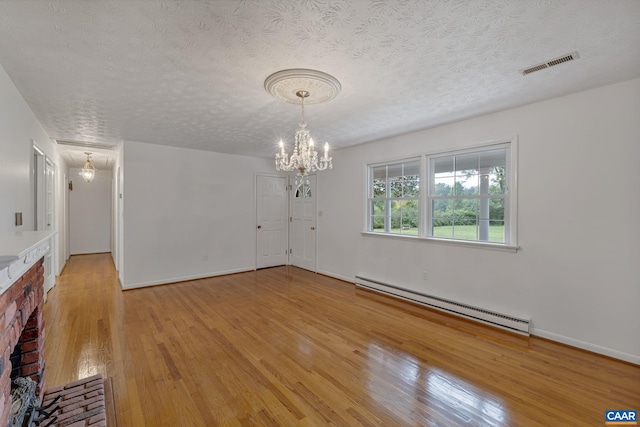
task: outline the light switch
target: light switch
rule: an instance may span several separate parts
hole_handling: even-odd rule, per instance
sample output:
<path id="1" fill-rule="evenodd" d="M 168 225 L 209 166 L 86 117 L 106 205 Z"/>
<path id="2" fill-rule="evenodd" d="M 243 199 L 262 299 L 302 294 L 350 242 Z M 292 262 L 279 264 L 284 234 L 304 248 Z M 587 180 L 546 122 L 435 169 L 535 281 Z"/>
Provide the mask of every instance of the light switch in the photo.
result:
<path id="1" fill-rule="evenodd" d="M 19 212 L 15 213 L 15 224 L 16 226 L 20 226 L 23 224 L 22 219 L 22 212 Z"/>

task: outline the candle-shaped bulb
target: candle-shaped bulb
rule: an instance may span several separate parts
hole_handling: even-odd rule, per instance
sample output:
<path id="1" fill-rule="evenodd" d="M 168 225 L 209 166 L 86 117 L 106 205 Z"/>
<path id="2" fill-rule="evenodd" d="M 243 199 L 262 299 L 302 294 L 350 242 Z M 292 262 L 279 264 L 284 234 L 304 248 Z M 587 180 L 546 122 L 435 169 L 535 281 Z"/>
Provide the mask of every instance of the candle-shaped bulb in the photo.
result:
<path id="1" fill-rule="evenodd" d="M 325 142 L 324 147 L 324 158 L 327 159 L 328 157 L 329 146 L 328 142 Z"/>
<path id="2" fill-rule="evenodd" d="M 312 147 L 314 146 L 314 142 L 312 138 L 310 138 L 309 141 L 309 146 Z"/>
<path id="3" fill-rule="evenodd" d="M 284 155 L 285 153 L 284 147 L 284 143 L 282 139 L 280 139 L 279 144 L 279 146 L 281 150 L 281 154 Z"/>

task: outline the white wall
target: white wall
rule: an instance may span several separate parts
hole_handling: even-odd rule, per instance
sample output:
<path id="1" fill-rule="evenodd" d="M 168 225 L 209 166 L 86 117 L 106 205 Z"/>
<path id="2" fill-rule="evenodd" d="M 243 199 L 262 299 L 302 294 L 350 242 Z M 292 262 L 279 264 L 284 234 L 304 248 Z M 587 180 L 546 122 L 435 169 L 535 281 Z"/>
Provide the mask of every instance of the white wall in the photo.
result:
<path id="1" fill-rule="evenodd" d="M 123 170 L 124 216 L 123 264 L 120 268 L 122 287 L 130 288 L 255 269 L 256 252 L 255 205 L 255 173 L 273 171 L 273 162 L 269 160 L 126 141 L 124 145 Z"/>
<path id="2" fill-rule="evenodd" d="M 70 179 L 73 184 L 73 191 L 69 191 L 69 213 L 70 253 L 74 255 L 79 254 L 102 253 L 111 251 L 111 230 L 112 212 L 111 208 L 112 196 L 112 170 L 97 170 L 95 177 L 90 183 L 80 177 L 81 168 L 70 168 Z"/>
<path id="3" fill-rule="evenodd" d="M 55 206 L 58 235 L 54 239 L 54 245 L 58 253 L 57 264 L 53 268 L 58 275 L 65 263 L 66 246 L 63 196 L 64 176 L 67 171 L 66 163 L 59 155 L 55 146 L 40 124 L 3 68 L 0 65 L 0 232 L 29 231 L 34 229 L 34 193 L 31 175 L 33 156 L 33 144 L 35 143 L 56 166 L 55 190 Z M 23 226 L 15 226 L 15 212 L 23 212 Z"/>
<path id="4" fill-rule="evenodd" d="M 640 190 L 640 79 L 638 79 L 435 128 L 338 151 L 334 156 L 334 170 L 319 174 L 319 209 L 323 214 L 318 220 L 318 271 L 352 281 L 355 274 L 505 313 L 532 319 L 534 334 L 640 364 L 640 319 L 637 314 L 640 301 Z M 516 135 L 519 140 L 519 208 L 518 253 L 511 253 L 479 248 L 460 247 L 435 242 L 361 235 L 365 222 L 365 164 L 394 158 L 457 148 L 486 141 L 509 140 Z M 428 271 L 428 280 L 422 280 L 422 270 Z"/>

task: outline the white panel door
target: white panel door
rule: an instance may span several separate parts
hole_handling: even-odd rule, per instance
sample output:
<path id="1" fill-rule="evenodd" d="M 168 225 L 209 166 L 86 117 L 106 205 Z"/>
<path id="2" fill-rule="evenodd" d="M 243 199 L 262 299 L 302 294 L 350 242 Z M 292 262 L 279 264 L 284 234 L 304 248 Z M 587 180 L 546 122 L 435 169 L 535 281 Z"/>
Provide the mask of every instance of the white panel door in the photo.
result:
<path id="1" fill-rule="evenodd" d="M 316 266 L 316 176 L 311 174 L 305 182 L 294 185 L 291 201 L 292 222 L 291 223 L 291 261 L 292 265 L 315 272 Z"/>
<path id="2" fill-rule="evenodd" d="M 265 176 L 258 175 L 257 180 L 256 204 L 257 208 L 257 268 L 263 268 L 287 264 L 288 221 L 287 208 L 287 177 Z"/>

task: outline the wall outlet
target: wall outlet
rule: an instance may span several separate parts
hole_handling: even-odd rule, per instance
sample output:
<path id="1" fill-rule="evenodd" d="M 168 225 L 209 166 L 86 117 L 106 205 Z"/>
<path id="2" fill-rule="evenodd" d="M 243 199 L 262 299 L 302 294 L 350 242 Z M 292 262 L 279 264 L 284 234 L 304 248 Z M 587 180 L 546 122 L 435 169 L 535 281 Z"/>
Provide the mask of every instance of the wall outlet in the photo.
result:
<path id="1" fill-rule="evenodd" d="M 422 271 L 422 279 L 426 281 L 428 278 L 428 272 L 425 270 L 426 271 Z"/>

